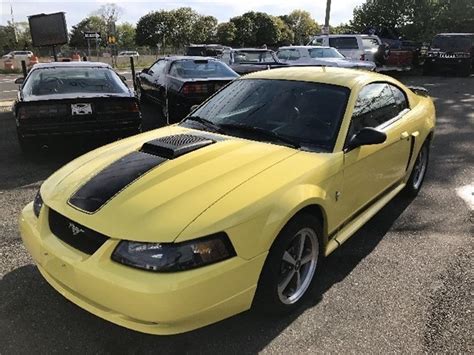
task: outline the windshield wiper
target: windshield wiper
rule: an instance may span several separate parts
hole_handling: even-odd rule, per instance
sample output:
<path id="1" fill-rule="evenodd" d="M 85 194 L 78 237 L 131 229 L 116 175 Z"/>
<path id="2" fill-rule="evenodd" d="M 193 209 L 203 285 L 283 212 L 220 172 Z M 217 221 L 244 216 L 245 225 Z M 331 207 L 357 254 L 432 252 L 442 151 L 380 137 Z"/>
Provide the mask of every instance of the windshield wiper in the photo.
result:
<path id="1" fill-rule="evenodd" d="M 193 121 L 197 122 L 206 127 L 216 132 L 220 132 L 221 131 L 219 125 L 216 124 L 204 118 L 197 116 L 189 116 L 184 120 L 187 121 Z"/>
<path id="2" fill-rule="evenodd" d="M 281 135 L 273 131 L 254 126 L 244 124 L 232 123 L 222 123 L 218 125 L 222 129 L 232 129 L 236 130 L 245 131 L 258 135 L 262 137 L 268 138 L 272 141 L 278 141 L 285 144 L 297 149 L 301 147 L 300 143 L 290 138 Z"/>

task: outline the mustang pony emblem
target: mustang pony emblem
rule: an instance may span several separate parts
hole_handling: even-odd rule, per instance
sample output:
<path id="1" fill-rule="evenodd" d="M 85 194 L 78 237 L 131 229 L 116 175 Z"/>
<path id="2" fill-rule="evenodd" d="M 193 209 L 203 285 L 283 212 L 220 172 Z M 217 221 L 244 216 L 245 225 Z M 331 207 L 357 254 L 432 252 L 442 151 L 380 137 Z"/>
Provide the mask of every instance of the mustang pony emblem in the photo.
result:
<path id="1" fill-rule="evenodd" d="M 77 226 L 71 222 L 69 222 L 68 228 L 69 228 L 74 236 L 78 235 L 80 233 L 84 233 L 85 231 L 81 228 Z"/>

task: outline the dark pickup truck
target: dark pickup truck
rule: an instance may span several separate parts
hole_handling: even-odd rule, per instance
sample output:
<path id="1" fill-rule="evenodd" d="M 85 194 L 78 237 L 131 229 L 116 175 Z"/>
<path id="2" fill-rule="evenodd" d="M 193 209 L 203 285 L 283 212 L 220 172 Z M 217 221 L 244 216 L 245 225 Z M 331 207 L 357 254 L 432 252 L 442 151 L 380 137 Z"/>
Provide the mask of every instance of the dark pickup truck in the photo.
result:
<path id="1" fill-rule="evenodd" d="M 435 36 L 428 50 L 424 64 L 423 71 L 425 75 L 450 71 L 454 71 L 461 76 L 469 76 L 474 68 L 474 33 L 442 33 Z"/>
<path id="2" fill-rule="evenodd" d="M 270 69 L 289 66 L 290 64 L 280 61 L 273 51 L 268 49 L 250 48 L 243 48 L 241 49 L 236 49 L 224 50 L 221 59 L 224 63 L 228 65 L 236 72 L 241 75 L 262 70 Z"/>

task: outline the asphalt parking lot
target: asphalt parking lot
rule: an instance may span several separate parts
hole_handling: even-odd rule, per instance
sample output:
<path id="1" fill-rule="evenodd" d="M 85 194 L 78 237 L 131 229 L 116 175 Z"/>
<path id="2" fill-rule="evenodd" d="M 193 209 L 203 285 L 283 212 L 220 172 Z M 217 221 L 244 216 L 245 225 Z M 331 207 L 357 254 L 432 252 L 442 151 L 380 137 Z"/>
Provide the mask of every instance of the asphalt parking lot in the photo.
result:
<path id="1" fill-rule="evenodd" d="M 421 194 L 412 201 L 398 196 L 346 243 L 329 257 L 319 271 L 318 297 L 296 314 L 284 318 L 272 319 L 249 312 L 190 333 L 165 337 L 140 334 L 101 320 L 67 301 L 44 281 L 23 246 L 17 229 L 17 218 L 23 206 L 32 200 L 42 181 L 56 169 L 82 152 L 101 143 L 82 141 L 77 145 L 53 148 L 28 158 L 21 155 L 16 139 L 15 124 L 8 106 L 0 106 L 0 354 L 67 352 L 78 353 L 247 353 L 264 352 L 268 353 L 339 352 L 373 353 L 400 352 L 406 353 L 433 352 L 473 353 L 474 349 L 473 334 L 473 255 L 474 212 L 468 201 L 473 188 L 474 164 L 473 152 L 474 102 L 474 78 L 424 77 L 408 76 L 401 79 L 407 84 L 424 86 L 429 89 L 437 108 L 437 129 L 431 152 L 429 169 Z M 153 107 L 144 106 L 144 129 L 151 129 L 163 123 Z"/>

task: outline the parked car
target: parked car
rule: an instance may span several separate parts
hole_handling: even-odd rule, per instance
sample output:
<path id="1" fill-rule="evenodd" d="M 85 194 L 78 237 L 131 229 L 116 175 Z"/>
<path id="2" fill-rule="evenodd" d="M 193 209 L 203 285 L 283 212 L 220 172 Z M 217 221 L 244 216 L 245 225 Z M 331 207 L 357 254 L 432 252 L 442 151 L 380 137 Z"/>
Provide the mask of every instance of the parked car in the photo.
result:
<path id="1" fill-rule="evenodd" d="M 221 60 L 232 68 L 236 72 L 241 75 L 261 70 L 270 69 L 288 66 L 288 64 L 279 60 L 274 51 L 268 49 L 252 48 L 243 48 L 241 49 L 236 49 L 224 50 Z"/>
<path id="2" fill-rule="evenodd" d="M 25 79 L 19 77 L 15 82 L 21 85 L 13 110 L 16 119 L 18 139 L 22 150 L 27 153 L 59 137 L 83 136 L 89 139 L 96 137 L 102 138 L 109 137 L 115 139 L 139 133 L 141 125 L 141 116 L 137 99 L 118 74 L 107 64 L 91 62 L 55 62 L 49 63 L 35 64 Z"/>
<path id="3" fill-rule="evenodd" d="M 442 33 L 435 36 L 427 52 L 423 68 L 423 73 L 426 75 L 438 72 L 450 71 L 454 71 L 459 75 L 468 77 L 474 68 L 474 33 Z"/>
<path id="4" fill-rule="evenodd" d="M 322 35 L 314 36 L 308 45 L 327 46 L 335 48 L 346 57 L 354 60 L 369 61 L 374 62 L 378 65 L 383 65 L 389 56 L 389 49 L 382 42 L 378 36 L 373 35 L 355 34 L 339 35 L 333 34 L 335 35 Z"/>
<path id="5" fill-rule="evenodd" d="M 158 59 L 152 66 L 143 70 L 137 74 L 137 84 L 138 96 L 144 101 L 149 100 L 160 105 L 163 116 L 168 123 L 177 122 L 189 113 L 192 106 L 199 104 L 229 82 L 239 76 L 229 67 L 215 58 L 205 57 L 179 56 L 173 56 Z"/>
<path id="6" fill-rule="evenodd" d="M 393 78 L 375 73 L 341 68 L 295 67 L 253 73 L 232 82 L 203 104 L 180 124 L 159 129 L 95 150 L 63 167 L 43 183 L 34 200 L 23 209 L 20 220 L 20 232 L 24 243 L 46 281 L 67 299 L 103 319 L 140 332 L 165 335 L 186 332 L 221 320 L 254 307 L 270 313 L 282 315 L 293 311 L 315 296 L 316 284 L 334 269 L 320 267 L 321 261 L 347 240 L 400 192 L 414 197 L 420 190 L 426 173 L 435 122 L 435 110 L 432 100 L 421 91 L 419 95 Z"/>
<path id="7" fill-rule="evenodd" d="M 2 59 L 11 59 L 26 60 L 32 57 L 33 56 L 33 52 L 29 51 L 12 51 L 2 56 Z"/>
<path id="8" fill-rule="evenodd" d="M 225 46 L 218 44 L 192 44 L 186 47 L 185 56 L 193 56 L 212 57 L 219 58 L 222 56 L 224 49 L 230 49 L 230 47 Z"/>
<path id="9" fill-rule="evenodd" d="M 344 57 L 337 49 L 331 47 L 313 46 L 285 46 L 279 48 L 276 54 L 280 61 L 294 65 L 316 65 L 327 66 L 342 67 L 368 70 L 372 71 L 375 70 L 376 66 L 374 62 L 356 60 Z"/>
<path id="10" fill-rule="evenodd" d="M 118 57 L 133 57 L 137 59 L 138 59 L 139 55 L 140 54 L 136 51 L 122 51 L 118 53 Z"/>

